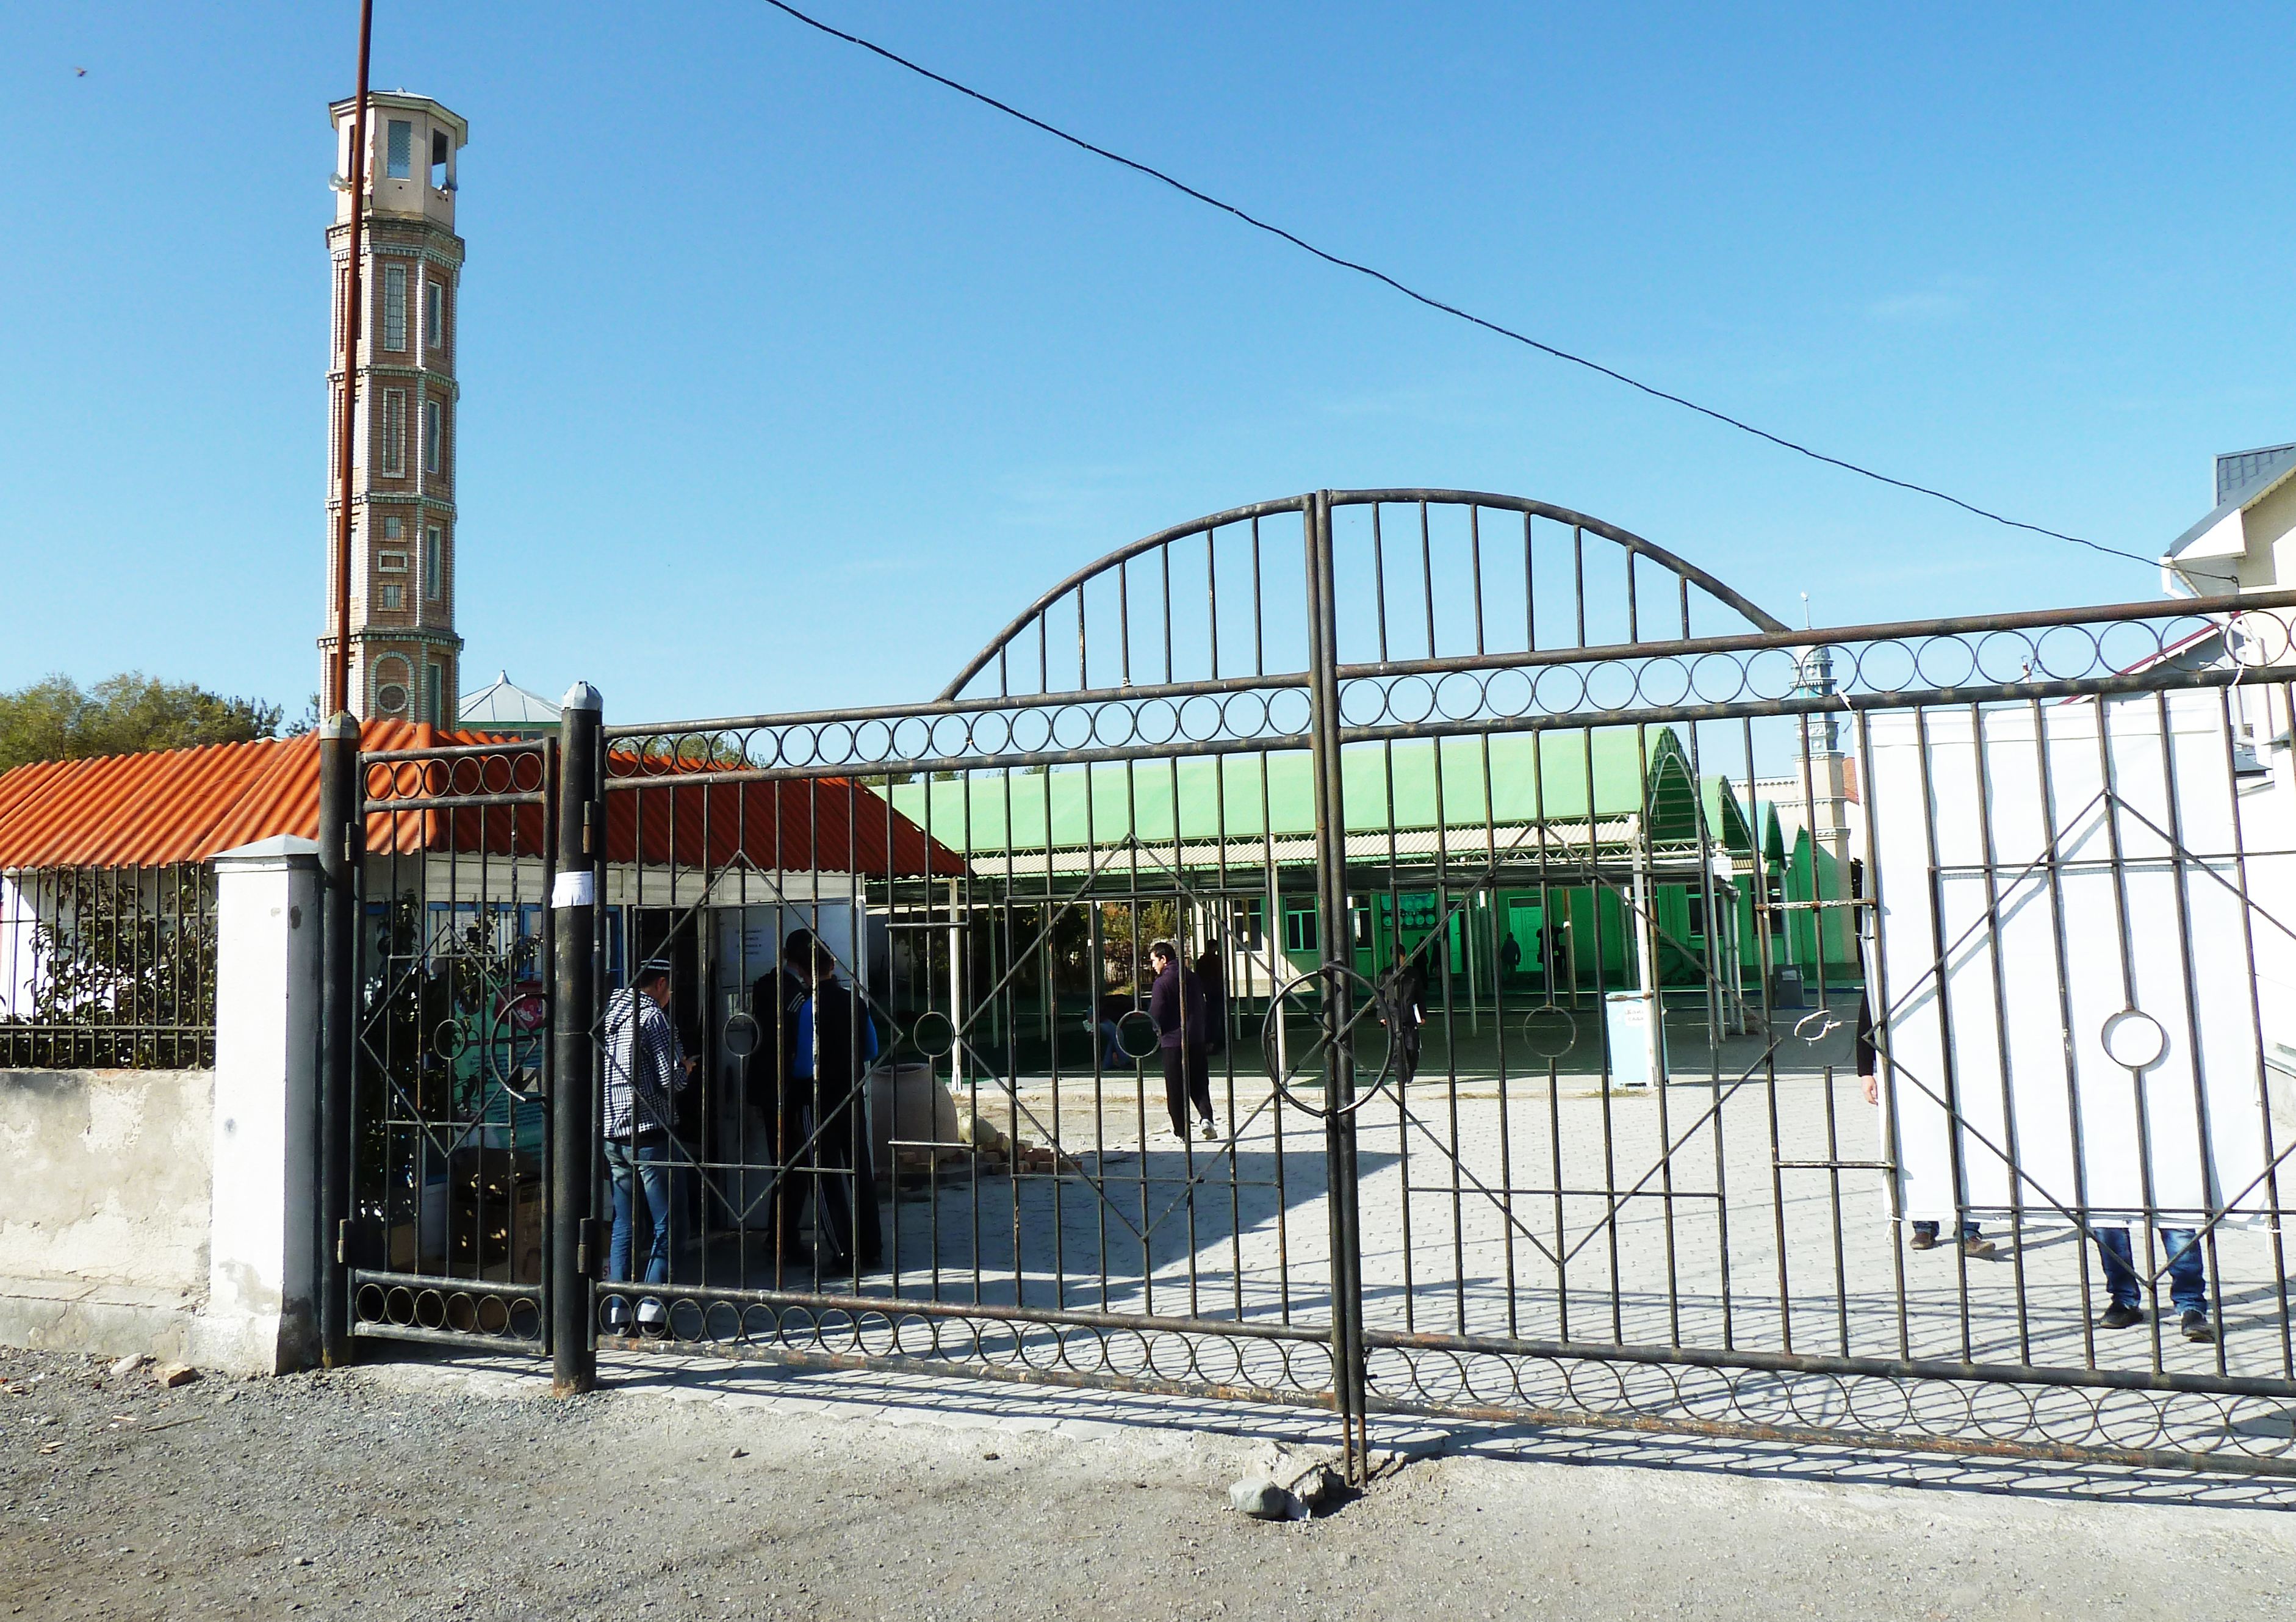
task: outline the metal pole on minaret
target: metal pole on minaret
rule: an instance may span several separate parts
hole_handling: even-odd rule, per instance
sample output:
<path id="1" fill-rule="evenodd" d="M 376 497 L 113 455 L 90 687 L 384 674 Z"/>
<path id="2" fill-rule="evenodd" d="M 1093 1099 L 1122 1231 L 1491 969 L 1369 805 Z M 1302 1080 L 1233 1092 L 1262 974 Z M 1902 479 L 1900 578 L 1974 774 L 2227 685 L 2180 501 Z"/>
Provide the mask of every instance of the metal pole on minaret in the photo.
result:
<path id="1" fill-rule="evenodd" d="M 338 428 L 339 509 L 336 528 L 334 601 L 335 641 L 327 710 L 331 716 L 348 710 L 349 591 L 353 514 L 357 379 L 361 326 L 359 316 L 364 179 L 368 106 L 373 0 L 361 0 L 355 111 L 348 174 L 351 200 L 343 325 L 343 386 Z"/>
<path id="2" fill-rule="evenodd" d="M 357 78 L 348 174 L 350 187 L 349 251 L 343 315 L 343 385 L 337 449 L 340 476 L 334 596 L 335 637 L 327 717 L 320 730 L 318 840 L 323 877 L 323 919 L 317 1112 L 319 1140 L 315 1308 L 320 1360 L 329 1367 L 343 1366 L 351 1357 L 347 1290 L 350 1256 L 351 1130 L 357 976 L 356 925 L 365 840 L 357 770 L 360 731 L 348 711 L 349 593 L 357 366 L 361 328 L 359 304 L 361 238 L 373 3 L 361 0 Z"/>

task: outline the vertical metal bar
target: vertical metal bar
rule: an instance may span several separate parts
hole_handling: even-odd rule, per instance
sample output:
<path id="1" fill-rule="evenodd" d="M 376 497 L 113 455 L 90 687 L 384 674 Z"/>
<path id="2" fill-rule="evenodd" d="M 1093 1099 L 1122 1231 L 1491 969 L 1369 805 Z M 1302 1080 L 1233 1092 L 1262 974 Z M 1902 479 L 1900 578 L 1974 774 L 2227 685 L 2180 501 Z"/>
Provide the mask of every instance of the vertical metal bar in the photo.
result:
<path id="1" fill-rule="evenodd" d="M 2036 741 L 2037 790 L 2044 840 L 2043 858 L 2049 893 L 2060 1028 L 2070 1033 L 2072 1024 L 2070 955 L 2066 930 L 2062 864 L 2046 716 L 2038 699 L 2028 702 Z M 2077 1270 L 2080 1296 L 2084 1363 L 2095 1366 L 2087 1221 L 2088 1208 L 2080 1083 L 2072 1044 L 2062 1044 L 2064 1089 L 2075 1211 L 2081 1226 L 2075 1234 Z"/>
<path id="2" fill-rule="evenodd" d="M 317 1303 L 321 1361 L 328 1367 L 340 1367 L 351 1360 L 345 1245 L 350 1208 L 351 1143 L 358 1004 L 357 923 L 360 866 L 364 853 L 358 723 L 340 711 L 321 725 L 317 736 L 320 799 L 318 823 L 324 922 L 318 1114 Z"/>
<path id="3" fill-rule="evenodd" d="M 2003 944 L 1998 871 L 2000 861 L 1991 806 L 1993 788 L 1983 709 L 1972 703 L 1971 716 L 1978 788 L 1976 807 L 1981 848 L 1988 946 L 1996 1018 L 1995 1035 L 1999 1058 L 2004 1149 L 2007 1153 L 2013 1275 L 2019 1362 L 2030 1364 L 2031 1353 L 2024 1240 L 2023 1176 L 2008 1010 L 2008 990 Z M 1961 1250 L 1959 1225 L 1953 1238 L 1957 1253 Z M 1965 1274 L 1966 1257 L 1959 1262 Z"/>
<path id="4" fill-rule="evenodd" d="M 1330 492 L 1319 490 L 1313 498 L 1308 532 L 1311 674 L 1310 691 L 1319 900 L 1326 963 L 1322 1012 L 1327 1074 L 1325 1092 L 1326 1200 L 1330 1216 L 1334 1402 L 1343 1427 L 1343 1458 L 1349 1480 L 1362 1480 L 1367 1440 L 1363 1425 L 1366 1373 L 1361 1334 L 1361 1290 L 1353 1068 L 1347 976 L 1333 970 L 1349 948 L 1346 889 L 1345 813 L 1337 684 L 1337 634 Z"/>
<path id="5" fill-rule="evenodd" d="M 1424 607 L 1428 659 L 1434 659 L 1438 654 L 1434 595 L 1431 570 L 1431 546 L 1428 503 L 1423 499 L 1419 502 L 1420 549 L 1422 556 L 1423 597 Z"/>
<path id="6" fill-rule="evenodd" d="M 2124 1007 L 2136 1007 L 2134 940 L 2128 891 L 2128 859 L 2120 828 L 2120 808 L 2110 729 L 2110 699 L 2100 694 L 2095 700 L 2103 818 L 2109 847 Z M 2142 1071 L 2132 1068 L 2128 1072 L 2136 1119 L 2137 1159 L 2144 1206 L 2144 1252 L 2140 1273 L 2153 1372 L 2162 1372 L 2162 1347 L 2157 1310 L 2158 1282 L 2154 1260 L 2159 1210 L 2152 1162 L 2149 1100 Z"/>
<path id="7" fill-rule="evenodd" d="M 2185 1007 L 2195 1116 L 2195 1149 L 2199 1156 L 2203 1209 L 2189 1225 L 2195 1231 L 2194 1244 L 2205 1246 L 2206 1277 L 2212 1282 L 2223 1279 L 2217 1248 L 2224 1192 L 2217 1181 L 2213 1132 L 2199 1012 L 2199 983 L 2194 963 L 2189 868 L 2169 696 L 2164 689 L 2154 692 L 2161 741 L 2169 864 L 2177 902 L 2181 990 Z M 2220 1288 L 2210 1288 L 2206 1298 L 2211 1304 L 2217 1372 L 2226 1372 L 2226 1356 Z M 2238 820 L 2237 797 L 2235 793 L 2232 820 Z M 2245 891 L 2240 893 L 2243 914 L 2247 912 Z"/>
<path id="8" fill-rule="evenodd" d="M 1869 710 L 1862 708 L 1856 712 L 1866 799 L 1866 879 L 1873 926 L 1873 951 L 1861 991 L 1867 997 L 1876 1049 L 1876 1104 L 1882 1112 L 1881 1132 L 1888 1192 L 1898 1356 L 1911 1356 L 1905 1271 L 1905 1249 L 1896 1239 L 1903 1225 L 1903 1184 L 1899 1170 L 1900 1145 L 1890 1026 L 1893 1012 L 1889 992 L 1882 867 L 1878 858 L 1878 823 L 1883 813 L 1874 791 L 1873 754 Z M 2062 919 L 2059 915 L 2060 956 L 2062 962 Z"/>
<path id="9" fill-rule="evenodd" d="M 1966 1211 L 1968 1190 L 1964 1145 L 1964 1119 L 1960 1100 L 1960 1067 L 1953 1022 L 1948 939 L 1938 831 L 1938 799 L 1932 778 L 1932 757 L 1926 709 L 1914 710 L 1927 864 L 1927 885 L 1932 948 L 1932 975 L 1940 1037 L 1941 1065 L 1950 1172 L 1954 1192 L 1953 1213 L 1960 1356 L 1963 1362 L 1973 1361 L 1965 1263 L 1958 1245 L 1959 1224 Z M 1972 747 L 1982 748 L 1982 737 L 1972 737 Z"/>
<path id="10" fill-rule="evenodd" d="M 596 871 L 603 859 L 606 821 L 600 741 L 602 700 L 594 688 L 578 682 L 562 701 L 559 750 L 555 872 L 560 880 L 549 899 L 555 928 L 552 1004 L 554 1070 L 551 1099 L 550 1299 L 554 1393 L 570 1396 L 594 1386 L 594 1314 L 591 1308 L 590 1278 L 603 1274 L 605 1257 L 586 1255 L 597 1151 L 594 1138 L 598 1103 L 594 1092 L 591 1032 L 595 995 Z"/>
<path id="11" fill-rule="evenodd" d="M 2273 1294 L 2279 1331 L 2281 1378 L 2296 1377 L 2296 1335 L 2292 1335 L 2285 1252 L 2285 1237 L 2281 1221 L 2277 1159 L 2261 1019 L 2260 987 L 2256 970 L 2255 906 L 2250 898 L 2249 855 L 2238 808 L 2238 784 L 2230 690 L 2219 689 L 2227 802 L 2235 808 L 2230 824 L 2237 891 L 2241 903 L 2243 955 L 2248 976 L 2249 1034 L 2257 1055 L 2255 1082 L 2267 1209 L 2266 1226 L 2274 1259 Z"/>
<path id="12" fill-rule="evenodd" d="M 1480 537 L 1480 508 L 1470 503 L 1468 509 L 1470 522 L 1470 556 L 1476 655 L 1482 655 L 1486 651 L 1486 642 L 1482 571 Z"/>

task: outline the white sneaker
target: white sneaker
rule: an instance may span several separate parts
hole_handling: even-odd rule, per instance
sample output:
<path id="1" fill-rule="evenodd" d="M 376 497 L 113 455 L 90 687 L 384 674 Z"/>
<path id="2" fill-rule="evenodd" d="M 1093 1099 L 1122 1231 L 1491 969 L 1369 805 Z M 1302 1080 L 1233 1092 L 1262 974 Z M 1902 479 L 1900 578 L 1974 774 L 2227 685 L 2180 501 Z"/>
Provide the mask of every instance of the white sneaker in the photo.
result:
<path id="1" fill-rule="evenodd" d="M 637 1323 L 642 1330 L 659 1327 L 666 1321 L 666 1310 L 660 1300 L 652 1298 L 648 1298 L 640 1302 L 637 1310 Z"/>
<path id="2" fill-rule="evenodd" d="M 1202 1123 L 1201 1136 L 1204 1141 L 1210 1142 L 1218 1141 L 1220 1135 L 1216 1124 L 1209 1119 Z"/>

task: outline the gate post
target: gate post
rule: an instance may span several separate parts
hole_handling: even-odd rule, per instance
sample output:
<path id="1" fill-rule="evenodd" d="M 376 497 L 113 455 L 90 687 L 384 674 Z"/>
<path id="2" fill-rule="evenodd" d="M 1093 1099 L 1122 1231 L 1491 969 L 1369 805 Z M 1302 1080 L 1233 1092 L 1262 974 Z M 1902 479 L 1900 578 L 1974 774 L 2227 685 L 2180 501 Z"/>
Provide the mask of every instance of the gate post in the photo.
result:
<path id="1" fill-rule="evenodd" d="M 1331 1228 L 1334 1398 L 1343 1431 L 1345 1473 L 1350 1484 L 1363 1480 L 1367 1450 L 1356 1123 L 1352 1103 L 1356 1096 L 1349 985 L 1350 940 L 1348 918 L 1344 797 L 1341 755 L 1336 611 L 1330 491 L 1318 491 L 1310 502 L 1308 517 L 1311 735 L 1320 925 L 1324 964 L 1322 1014 L 1326 1060 L 1325 1095 L 1326 1193 Z"/>
<path id="2" fill-rule="evenodd" d="M 318 731 L 319 799 L 317 833 L 323 890 L 322 990 L 319 1040 L 316 1271 L 319 1352 L 324 1366 L 340 1367 L 350 1360 L 346 1241 L 350 1212 L 351 1132 L 357 1036 L 359 970 L 357 925 L 365 846 L 359 723 L 347 712 L 337 712 Z"/>
<path id="3" fill-rule="evenodd" d="M 553 1023 L 551 1240 L 549 1281 L 554 1394 L 572 1395 L 594 1388 L 596 1353 L 588 1279 L 603 1259 L 586 1253 L 595 1177 L 594 1131 L 597 1107 L 591 1028 L 594 1010 L 596 888 L 604 856 L 605 828 L 601 747 L 602 700 L 595 688 L 578 681 L 562 700 L 555 876 L 551 901 L 555 928 L 551 1004 Z"/>

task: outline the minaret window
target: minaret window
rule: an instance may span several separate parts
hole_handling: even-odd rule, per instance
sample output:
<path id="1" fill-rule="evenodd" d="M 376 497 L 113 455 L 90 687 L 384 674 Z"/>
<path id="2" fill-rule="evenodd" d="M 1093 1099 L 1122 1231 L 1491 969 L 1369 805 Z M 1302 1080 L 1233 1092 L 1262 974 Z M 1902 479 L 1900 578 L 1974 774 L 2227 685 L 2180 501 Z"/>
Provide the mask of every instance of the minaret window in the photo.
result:
<path id="1" fill-rule="evenodd" d="M 381 471 L 387 475 L 398 475 L 404 472 L 404 445 L 406 434 L 406 395 L 404 390 L 393 389 L 384 391 L 381 452 Z M 397 520 L 386 520 L 386 526 Z"/>
<path id="2" fill-rule="evenodd" d="M 397 584 L 387 584 L 381 588 L 381 607 L 388 610 L 396 610 L 404 609 L 404 587 Z"/>
<path id="3" fill-rule="evenodd" d="M 442 596 L 442 531 L 439 526 L 427 527 L 423 548 L 424 594 L 427 600 L 437 601 Z"/>
<path id="4" fill-rule="evenodd" d="M 442 413 L 440 402 L 434 400 L 426 400 L 423 405 L 424 419 L 424 438 L 423 466 L 426 472 L 435 473 L 440 471 L 442 442 Z"/>
<path id="5" fill-rule="evenodd" d="M 392 179 L 412 178 L 413 124 L 406 120 L 390 120 L 388 124 L 386 160 L 386 176 Z"/>
<path id="6" fill-rule="evenodd" d="M 436 280 L 427 283 L 427 299 L 425 307 L 425 338 L 428 348 L 436 348 L 443 346 L 444 310 L 447 292 L 443 284 Z"/>
<path id="7" fill-rule="evenodd" d="M 407 281 L 406 266 L 392 264 L 383 269 L 384 324 L 383 348 L 390 351 L 404 351 L 407 346 Z"/>
<path id="8" fill-rule="evenodd" d="M 402 538 L 402 520 L 397 516 L 386 516 L 382 520 L 383 539 L 395 541 Z"/>
<path id="9" fill-rule="evenodd" d="M 447 134 L 443 130 L 434 129 L 431 133 L 430 161 L 430 183 L 434 189 L 448 190 L 448 164 L 451 148 Z"/>

